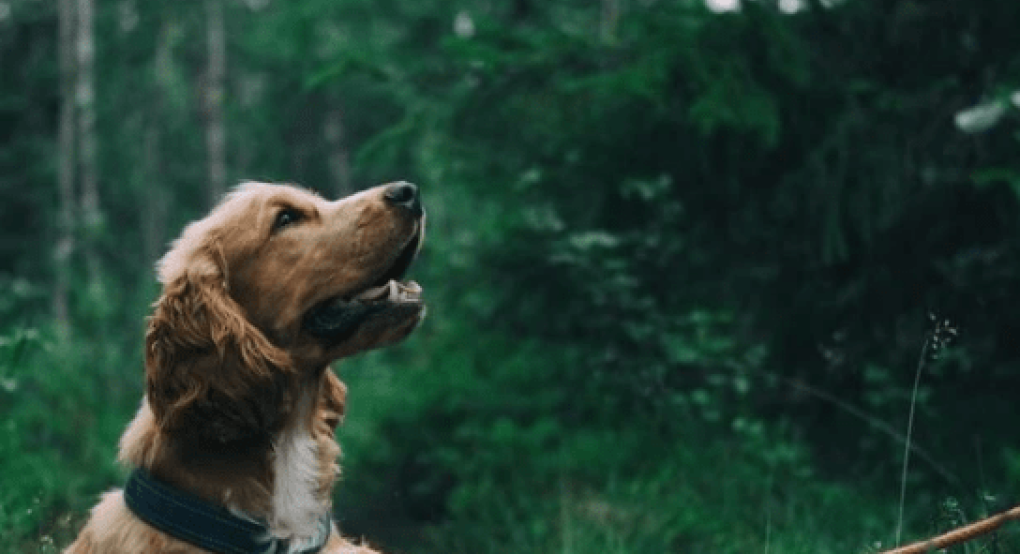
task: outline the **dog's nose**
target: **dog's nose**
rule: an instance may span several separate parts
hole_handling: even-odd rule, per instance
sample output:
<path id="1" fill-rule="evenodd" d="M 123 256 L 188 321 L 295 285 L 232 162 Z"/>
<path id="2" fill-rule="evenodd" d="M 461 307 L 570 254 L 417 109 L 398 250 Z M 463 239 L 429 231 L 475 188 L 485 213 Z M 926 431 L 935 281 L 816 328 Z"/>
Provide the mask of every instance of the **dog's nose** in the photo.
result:
<path id="1" fill-rule="evenodd" d="M 405 208 L 420 216 L 423 212 L 418 187 L 411 183 L 404 181 L 389 185 L 384 192 L 385 199 L 393 205 Z"/>

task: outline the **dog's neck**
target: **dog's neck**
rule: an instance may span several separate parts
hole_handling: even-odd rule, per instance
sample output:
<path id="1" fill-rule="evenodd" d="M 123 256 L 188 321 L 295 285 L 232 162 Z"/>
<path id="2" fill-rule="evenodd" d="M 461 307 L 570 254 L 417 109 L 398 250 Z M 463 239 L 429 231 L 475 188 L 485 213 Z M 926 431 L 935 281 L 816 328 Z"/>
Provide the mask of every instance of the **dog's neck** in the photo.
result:
<path id="1" fill-rule="evenodd" d="M 198 444 L 172 436 L 159 429 L 146 399 L 121 439 L 119 459 L 126 465 L 145 468 L 157 478 L 176 488 L 227 508 L 238 514 L 267 522 L 273 535 L 280 538 L 306 538 L 315 534 L 320 517 L 330 509 L 329 495 L 337 472 L 335 461 L 339 453 L 330 426 L 315 419 L 319 390 L 317 384 L 303 388 L 291 417 L 280 430 L 260 437 L 228 444 Z"/>
<path id="2" fill-rule="evenodd" d="M 322 498 L 318 491 L 321 470 L 319 444 L 314 435 L 312 416 L 315 408 L 315 398 L 306 393 L 299 398 L 296 412 L 299 416 L 274 437 L 271 460 L 273 477 L 269 524 L 274 535 L 286 538 L 293 536 L 307 537 L 315 534 L 320 516 L 329 509 L 328 498 Z"/>

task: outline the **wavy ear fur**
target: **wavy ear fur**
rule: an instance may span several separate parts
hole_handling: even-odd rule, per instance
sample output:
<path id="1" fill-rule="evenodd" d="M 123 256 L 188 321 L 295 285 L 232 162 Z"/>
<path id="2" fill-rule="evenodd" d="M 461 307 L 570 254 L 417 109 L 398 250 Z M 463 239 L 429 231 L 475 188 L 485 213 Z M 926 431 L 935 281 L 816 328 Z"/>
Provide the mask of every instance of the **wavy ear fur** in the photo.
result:
<path id="1" fill-rule="evenodd" d="M 334 373 L 331 369 L 327 368 L 324 373 L 321 394 L 321 403 L 320 408 L 322 412 L 322 419 L 329 427 L 331 431 L 335 430 L 341 422 L 345 414 L 346 396 L 347 391 L 346 387 Z"/>
<path id="2" fill-rule="evenodd" d="M 190 436 L 222 443 L 257 438 L 270 432 L 287 415 L 280 412 L 289 406 L 290 384 L 295 374 L 287 354 L 271 344 L 265 336 L 246 319 L 241 308 L 228 294 L 224 268 L 219 267 L 211 248 L 196 253 L 182 274 L 167 282 L 148 322 L 145 351 L 148 400 L 160 429 L 177 436 Z"/>

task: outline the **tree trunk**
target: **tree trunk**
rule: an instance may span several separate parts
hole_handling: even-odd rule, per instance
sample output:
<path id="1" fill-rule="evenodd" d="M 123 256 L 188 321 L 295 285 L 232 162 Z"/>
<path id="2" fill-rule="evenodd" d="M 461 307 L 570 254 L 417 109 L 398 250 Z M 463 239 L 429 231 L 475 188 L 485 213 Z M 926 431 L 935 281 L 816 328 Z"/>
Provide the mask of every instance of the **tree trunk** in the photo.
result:
<path id="1" fill-rule="evenodd" d="M 601 5 L 600 32 L 600 37 L 603 43 L 614 43 L 616 39 L 616 31 L 618 22 L 620 15 L 620 0 L 602 0 Z"/>
<path id="2" fill-rule="evenodd" d="M 143 208 L 146 215 L 143 226 L 144 253 L 147 261 L 154 262 L 161 255 L 165 246 L 166 221 L 169 208 L 170 199 L 162 179 L 162 167 L 160 121 L 165 117 L 166 97 L 173 75 L 172 44 L 173 38 L 177 33 L 177 23 L 173 20 L 164 22 L 157 46 L 154 63 L 154 83 L 151 96 L 152 104 L 149 108 L 150 115 L 145 122 L 143 159 L 146 188 L 144 192 Z"/>
<path id="3" fill-rule="evenodd" d="M 211 203 L 217 202 L 224 192 L 226 187 L 225 134 L 223 108 L 224 84 L 226 69 L 226 52 L 223 7 L 222 0 L 206 0 L 207 18 L 207 52 L 206 115 L 206 137 L 208 161 L 208 184 Z"/>
<path id="4" fill-rule="evenodd" d="M 63 330 L 69 329 L 69 316 L 68 295 L 71 267 L 71 259 L 74 248 L 75 192 L 74 188 L 76 159 L 75 152 L 75 93 L 74 89 L 75 79 L 75 10 L 74 0 L 58 0 L 57 8 L 58 24 L 58 43 L 60 98 L 58 140 L 58 199 L 59 203 L 58 224 L 58 235 L 54 254 L 55 268 L 55 287 L 53 295 L 53 312 L 58 325 Z"/>
<path id="5" fill-rule="evenodd" d="M 97 175 L 97 142 L 95 130 L 94 75 L 93 0 L 77 0 L 78 21 L 77 36 L 77 87 L 79 176 L 81 188 L 81 207 L 82 227 L 84 231 L 84 253 L 89 284 L 94 285 L 98 283 L 99 267 L 96 249 L 96 239 L 100 229 L 101 217 Z"/>
<path id="6" fill-rule="evenodd" d="M 266 85 L 269 80 L 266 74 L 262 72 L 252 72 L 235 66 L 231 69 L 238 74 L 236 95 L 240 108 L 245 114 L 256 110 L 264 110 L 264 100 Z M 250 140 L 239 139 L 233 142 L 231 146 L 235 149 L 234 162 L 233 166 L 241 177 L 251 176 L 252 168 L 253 153 L 256 149 Z M 257 145 L 259 141 L 253 141 Z"/>
<path id="7" fill-rule="evenodd" d="M 327 112 L 323 125 L 323 135 L 328 149 L 327 160 L 332 192 L 337 198 L 349 195 L 353 192 L 350 177 L 349 157 L 344 139 L 344 133 L 342 113 L 339 108 L 333 107 Z"/>
<path id="8" fill-rule="evenodd" d="M 153 263 L 160 257 L 166 245 L 165 233 L 167 214 L 169 207 L 169 198 L 159 177 L 162 160 L 160 154 L 161 138 L 157 121 L 146 121 L 146 127 L 143 132 L 144 147 L 143 160 L 147 183 L 143 206 L 146 216 L 143 223 L 144 254 L 147 261 Z"/>

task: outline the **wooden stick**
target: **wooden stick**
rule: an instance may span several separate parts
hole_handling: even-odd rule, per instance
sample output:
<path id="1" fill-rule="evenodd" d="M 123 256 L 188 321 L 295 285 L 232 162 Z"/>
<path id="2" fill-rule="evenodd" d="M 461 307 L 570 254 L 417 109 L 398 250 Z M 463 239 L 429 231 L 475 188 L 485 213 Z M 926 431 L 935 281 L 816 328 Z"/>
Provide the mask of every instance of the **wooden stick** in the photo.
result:
<path id="1" fill-rule="evenodd" d="M 1002 526 L 1005 522 L 1020 520 L 1020 505 L 1009 510 L 927 540 L 918 542 L 905 546 L 881 552 L 880 554 L 923 554 L 972 540 L 977 537 L 991 532 Z"/>

